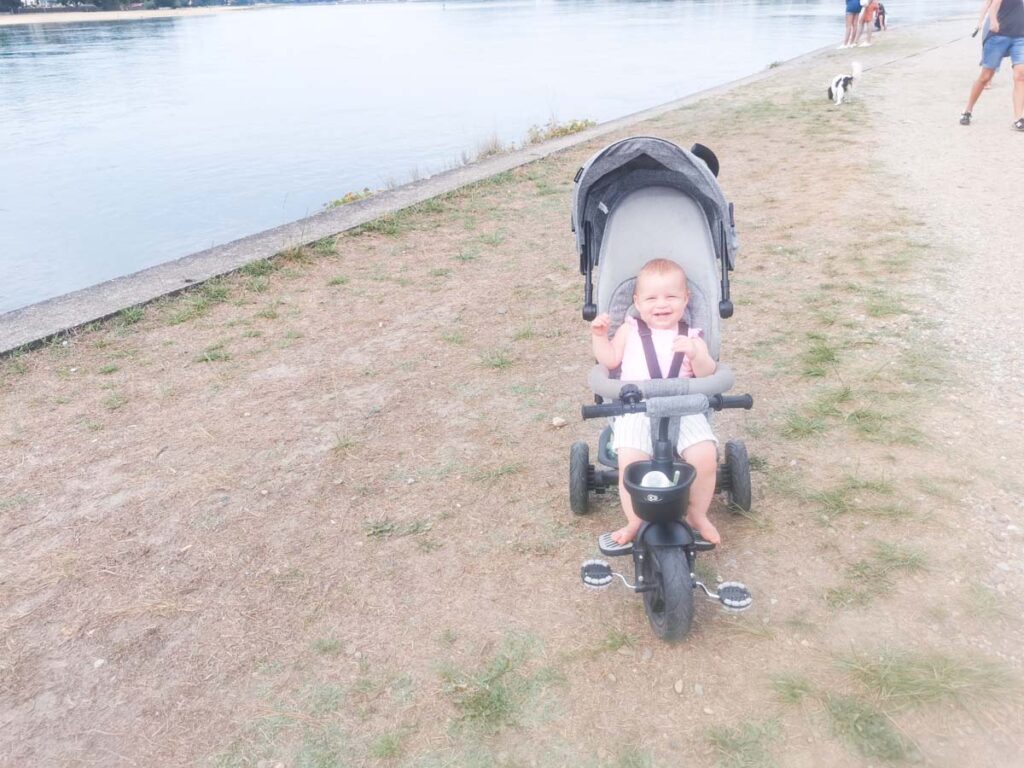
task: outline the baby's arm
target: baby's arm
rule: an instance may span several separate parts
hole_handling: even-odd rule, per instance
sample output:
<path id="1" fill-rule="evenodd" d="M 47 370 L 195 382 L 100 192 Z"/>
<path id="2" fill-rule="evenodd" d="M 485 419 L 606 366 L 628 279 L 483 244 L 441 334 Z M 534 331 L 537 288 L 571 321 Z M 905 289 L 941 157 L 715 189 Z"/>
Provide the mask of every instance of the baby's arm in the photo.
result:
<path id="1" fill-rule="evenodd" d="M 608 330 L 610 326 L 610 316 L 605 313 L 598 316 L 591 324 L 593 353 L 598 362 L 610 370 L 614 370 L 620 366 L 623 358 L 626 336 L 626 325 L 621 326 L 612 339 L 608 339 Z"/>

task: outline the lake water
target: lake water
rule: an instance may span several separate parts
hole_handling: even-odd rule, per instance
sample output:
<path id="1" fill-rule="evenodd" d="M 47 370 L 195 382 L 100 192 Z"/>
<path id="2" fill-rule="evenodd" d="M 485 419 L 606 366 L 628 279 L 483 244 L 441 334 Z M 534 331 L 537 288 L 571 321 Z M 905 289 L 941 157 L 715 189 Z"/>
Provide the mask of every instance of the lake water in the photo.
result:
<path id="1" fill-rule="evenodd" d="M 377 3 L 255 9 L 202 17 L 0 27 L 0 313 L 125 274 L 314 213 L 348 191 L 388 186 L 445 169 L 495 136 L 503 142 L 521 141 L 531 125 L 576 118 L 606 121 L 762 70 L 766 65 L 842 40 L 842 0 L 662 0 L 654 3 L 617 0 L 497 0 L 490 2 Z M 888 10 L 892 26 L 976 11 L 977 0 L 893 0 Z"/>

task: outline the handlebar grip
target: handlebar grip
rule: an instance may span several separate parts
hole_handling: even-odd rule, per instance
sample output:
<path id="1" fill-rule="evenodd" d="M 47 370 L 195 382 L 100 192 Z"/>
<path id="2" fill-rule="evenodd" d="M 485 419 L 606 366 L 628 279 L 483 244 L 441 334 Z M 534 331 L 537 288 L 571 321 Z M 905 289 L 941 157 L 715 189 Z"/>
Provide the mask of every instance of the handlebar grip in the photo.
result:
<path id="1" fill-rule="evenodd" d="M 708 397 L 710 407 L 716 411 L 726 409 L 743 409 L 750 410 L 753 406 L 753 399 L 750 394 L 736 396 L 714 395 Z"/>
<path id="2" fill-rule="evenodd" d="M 631 413 L 641 413 L 646 412 L 646 403 L 642 402 L 631 404 L 617 402 L 586 406 L 582 406 L 582 417 L 584 420 L 588 419 L 619 416 Z"/>

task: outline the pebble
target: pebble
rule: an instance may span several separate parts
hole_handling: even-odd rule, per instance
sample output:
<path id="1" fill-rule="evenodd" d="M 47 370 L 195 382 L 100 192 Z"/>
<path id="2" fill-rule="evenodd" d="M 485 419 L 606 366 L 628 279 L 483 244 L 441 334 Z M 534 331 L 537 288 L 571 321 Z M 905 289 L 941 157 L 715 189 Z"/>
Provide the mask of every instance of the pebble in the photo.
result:
<path id="1" fill-rule="evenodd" d="M 677 679 L 674 685 L 674 690 L 678 695 L 682 695 L 684 688 L 684 684 L 682 679 Z"/>
<path id="2" fill-rule="evenodd" d="M 616 683 L 617 679 L 615 675 L 611 673 L 609 673 L 607 677 L 608 682 L 611 683 Z"/>
<path id="3" fill-rule="evenodd" d="M 702 684 L 698 683 L 694 685 L 694 691 L 696 695 L 701 696 L 704 694 L 704 689 Z"/>
<path id="4" fill-rule="evenodd" d="M 97 658 L 93 663 L 94 668 L 97 669 L 104 665 L 106 663 L 104 659 L 100 658 Z"/>
<path id="5" fill-rule="evenodd" d="M 564 418 L 555 416 L 552 420 L 552 426 L 556 428 L 560 428 L 566 426 L 567 422 Z"/>
<path id="6" fill-rule="evenodd" d="M 703 709 L 703 713 L 707 715 L 711 715 L 714 713 L 713 712 L 712 708 L 708 707 L 704 707 Z"/>

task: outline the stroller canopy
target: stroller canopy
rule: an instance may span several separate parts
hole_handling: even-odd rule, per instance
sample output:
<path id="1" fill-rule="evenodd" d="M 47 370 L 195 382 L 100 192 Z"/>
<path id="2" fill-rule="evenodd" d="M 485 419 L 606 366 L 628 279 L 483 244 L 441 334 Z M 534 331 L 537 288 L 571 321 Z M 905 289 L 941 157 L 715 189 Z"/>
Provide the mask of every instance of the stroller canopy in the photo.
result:
<path id="1" fill-rule="evenodd" d="M 572 223 L 581 265 L 581 273 L 585 271 L 585 256 L 594 267 L 599 259 L 605 224 L 618 202 L 634 191 L 647 187 L 668 187 L 676 189 L 694 199 L 700 206 L 708 220 L 718 260 L 725 256 L 730 269 L 734 268 L 735 252 L 738 244 L 729 206 L 714 176 L 703 161 L 691 153 L 666 140 L 650 137 L 631 137 L 610 145 L 592 157 L 578 172 L 573 199 Z"/>

